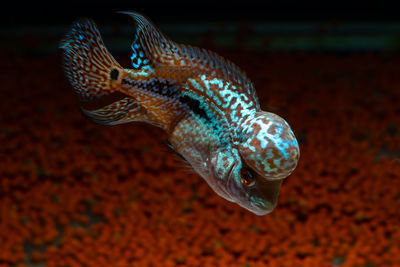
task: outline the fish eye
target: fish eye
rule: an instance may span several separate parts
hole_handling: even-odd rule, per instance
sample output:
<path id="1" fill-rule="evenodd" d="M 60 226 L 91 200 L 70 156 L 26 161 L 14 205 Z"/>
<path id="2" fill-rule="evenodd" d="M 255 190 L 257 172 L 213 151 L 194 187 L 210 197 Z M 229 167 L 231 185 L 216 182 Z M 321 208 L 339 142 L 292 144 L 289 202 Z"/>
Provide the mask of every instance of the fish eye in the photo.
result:
<path id="1" fill-rule="evenodd" d="M 241 183 L 246 186 L 249 187 L 250 187 L 256 184 L 254 183 L 256 182 L 253 176 L 253 175 L 250 170 L 246 168 L 242 168 L 240 173 L 241 175 Z"/>

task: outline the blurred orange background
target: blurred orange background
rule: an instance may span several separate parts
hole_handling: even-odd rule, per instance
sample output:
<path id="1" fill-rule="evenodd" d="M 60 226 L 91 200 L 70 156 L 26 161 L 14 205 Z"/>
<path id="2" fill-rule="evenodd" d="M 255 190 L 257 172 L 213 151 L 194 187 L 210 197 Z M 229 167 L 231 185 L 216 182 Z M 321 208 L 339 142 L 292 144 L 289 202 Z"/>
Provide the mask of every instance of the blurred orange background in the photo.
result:
<path id="1" fill-rule="evenodd" d="M 400 266 L 400 53 L 395 50 L 372 49 L 341 51 L 269 49 L 267 43 L 260 49 L 247 48 L 246 35 L 234 34 L 234 44 L 229 47 L 218 46 L 206 32 L 198 44 L 212 48 L 241 67 L 254 82 L 263 110 L 276 113 L 288 121 L 300 141 L 301 157 L 297 170 L 283 182 L 277 208 L 267 216 L 257 216 L 217 196 L 198 175 L 188 172 L 183 163 L 170 152 L 165 144 L 166 135 L 161 130 L 143 123 L 134 123 L 116 126 L 99 126 L 87 121 L 79 111 L 78 104 L 62 71 L 60 51 L 53 53 L 36 52 L 45 41 L 57 42 L 57 34 L 43 41 L 37 31 L 24 32 L 23 36 L 2 40 L 3 48 L 0 53 L 1 83 L 0 98 L 0 267 L 44 266 L 48 267 L 79 266 L 252 266 Z M 129 43 L 126 43 L 126 55 L 119 54 L 115 57 L 124 66 L 129 67 Z"/>

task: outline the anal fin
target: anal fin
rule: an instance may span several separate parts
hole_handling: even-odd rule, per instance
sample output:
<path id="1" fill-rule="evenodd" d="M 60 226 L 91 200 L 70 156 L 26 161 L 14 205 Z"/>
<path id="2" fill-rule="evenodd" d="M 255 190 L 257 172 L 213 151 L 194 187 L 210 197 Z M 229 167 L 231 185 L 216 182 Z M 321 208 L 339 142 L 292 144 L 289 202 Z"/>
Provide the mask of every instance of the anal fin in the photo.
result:
<path id="1" fill-rule="evenodd" d="M 116 125 L 136 121 L 143 121 L 160 127 L 157 122 L 152 117 L 144 108 L 131 97 L 126 97 L 101 108 L 93 110 L 89 110 L 81 107 L 83 113 L 87 118 L 93 122 L 104 125 Z"/>

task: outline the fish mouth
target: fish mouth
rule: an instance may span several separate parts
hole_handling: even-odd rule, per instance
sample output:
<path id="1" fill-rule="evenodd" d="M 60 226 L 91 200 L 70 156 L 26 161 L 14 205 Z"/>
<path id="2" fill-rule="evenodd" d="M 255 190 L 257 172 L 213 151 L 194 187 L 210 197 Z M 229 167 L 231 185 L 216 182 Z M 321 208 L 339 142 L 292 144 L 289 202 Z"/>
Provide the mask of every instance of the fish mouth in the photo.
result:
<path id="1" fill-rule="evenodd" d="M 277 203 L 276 202 L 268 201 L 261 199 L 257 200 L 253 200 L 252 208 L 251 211 L 256 214 L 262 216 L 260 215 L 265 215 L 273 211 Z"/>
<path id="2" fill-rule="evenodd" d="M 276 180 L 268 180 L 261 176 L 256 173 L 257 185 L 253 188 L 248 190 L 240 191 L 240 189 L 235 200 L 237 204 L 258 216 L 262 216 L 271 213 L 274 209 L 276 207 L 281 185 L 284 179 Z M 233 182 L 231 178 L 227 187 L 229 189 L 235 190 L 234 180 Z"/>
<path id="3" fill-rule="evenodd" d="M 276 202 L 267 201 L 260 198 L 259 199 L 255 198 L 252 198 L 252 203 L 249 205 L 244 204 L 241 202 L 237 202 L 240 206 L 255 214 L 255 215 L 262 216 L 271 213 L 274 209 L 277 203 Z"/>
<path id="4" fill-rule="evenodd" d="M 263 179 L 265 180 L 260 180 L 259 185 L 259 190 L 257 196 L 252 197 L 252 206 L 253 210 L 252 211 L 258 215 L 264 215 L 270 213 L 276 207 L 283 179 L 277 180 L 271 180 Z"/>

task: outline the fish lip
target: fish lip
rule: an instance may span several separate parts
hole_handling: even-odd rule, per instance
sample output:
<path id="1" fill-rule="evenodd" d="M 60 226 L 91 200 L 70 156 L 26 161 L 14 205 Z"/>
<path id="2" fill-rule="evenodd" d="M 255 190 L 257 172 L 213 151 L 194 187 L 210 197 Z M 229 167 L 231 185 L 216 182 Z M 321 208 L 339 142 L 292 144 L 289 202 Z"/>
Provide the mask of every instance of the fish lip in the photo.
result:
<path id="1" fill-rule="evenodd" d="M 267 214 L 271 213 L 274 209 L 275 208 L 269 209 L 264 209 L 259 208 L 255 209 L 250 210 L 249 208 L 249 212 L 250 211 L 256 215 L 261 216 L 267 215 Z"/>
<path id="2" fill-rule="evenodd" d="M 255 210 L 257 210 L 257 213 L 265 213 L 265 214 L 270 212 L 275 208 L 276 204 L 271 204 L 267 201 L 264 201 L 264 205 L 256 203 L 252 205 Z"/>
<path id="3" fill-rule="evenodd" d="M 261 216 L 271 213 L 274 210 L 275 206 L 276 205 L 263 205 L 252 203 L 250 205 L 246 205 L 240 202 L 237 202 L 240 206 L 251 212 L 256 215 Z M 244 198 L 245 200 L 251 198 L 247 196 L 248 197 Z"/>

